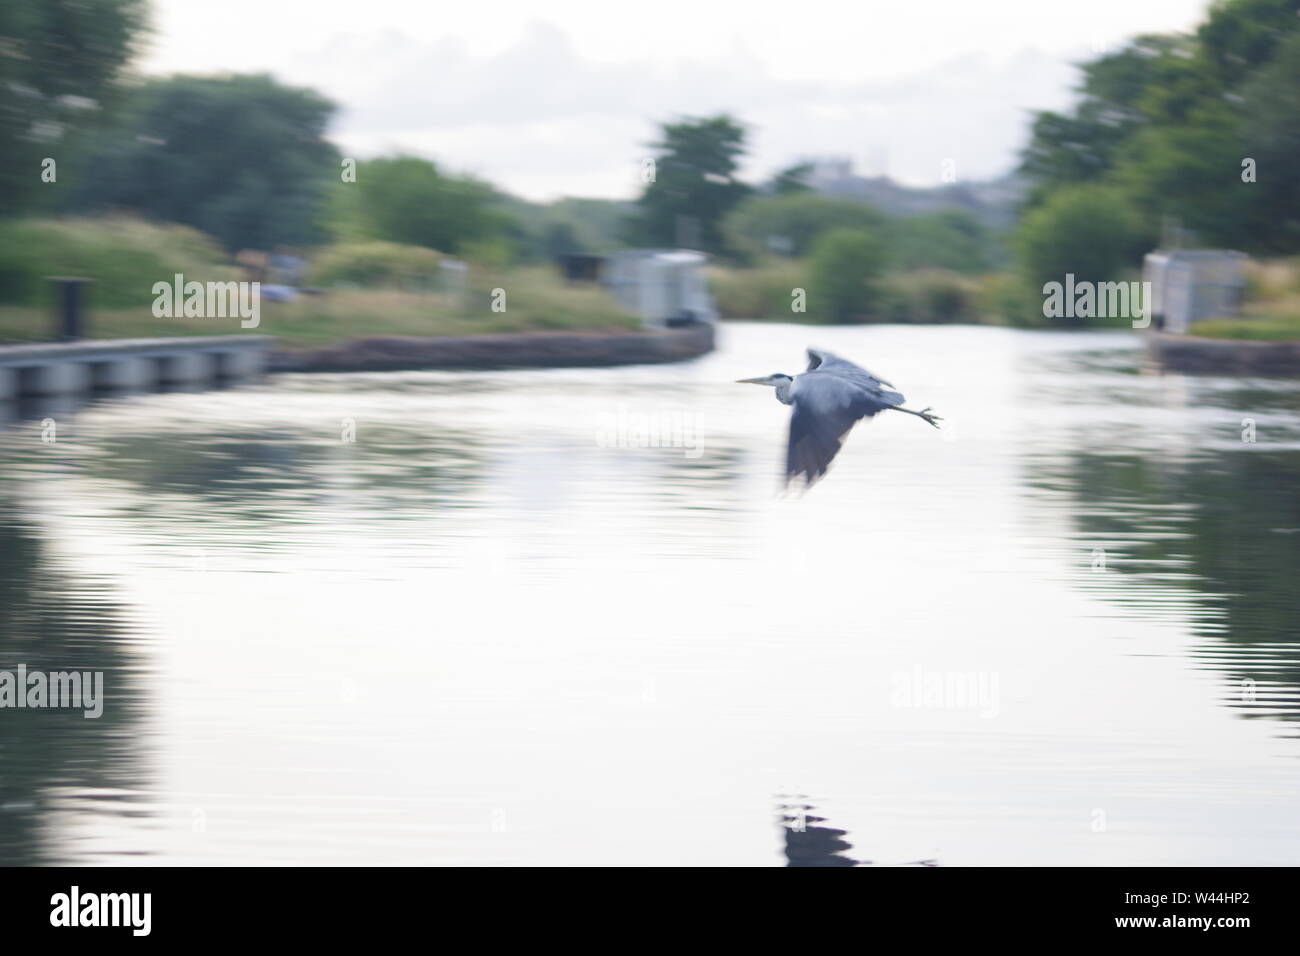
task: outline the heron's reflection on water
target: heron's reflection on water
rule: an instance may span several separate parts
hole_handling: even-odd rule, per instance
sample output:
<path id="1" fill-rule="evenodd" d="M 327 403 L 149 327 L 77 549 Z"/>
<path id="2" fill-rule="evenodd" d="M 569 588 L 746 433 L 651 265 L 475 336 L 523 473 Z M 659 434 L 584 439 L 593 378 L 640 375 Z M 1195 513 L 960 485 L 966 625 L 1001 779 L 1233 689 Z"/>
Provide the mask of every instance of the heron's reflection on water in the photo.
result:
<path id="1" fill-rule="evenodd" d="M 846 840 L 847 831 L 820 825 L 828 822 L 827 818 L 814 814 L 816 807 L 806 801 L 803 795 L 778 795 L 778 799 L 797 801 L 779 803 L 777 808 L 785 842 L 786 867 L 846 867 L 884 865 L 880 861 L 860 860 L 844 854 L 854 846 Z M 893 865 L 938 866 L 937 859 L 924 859 Z"/>

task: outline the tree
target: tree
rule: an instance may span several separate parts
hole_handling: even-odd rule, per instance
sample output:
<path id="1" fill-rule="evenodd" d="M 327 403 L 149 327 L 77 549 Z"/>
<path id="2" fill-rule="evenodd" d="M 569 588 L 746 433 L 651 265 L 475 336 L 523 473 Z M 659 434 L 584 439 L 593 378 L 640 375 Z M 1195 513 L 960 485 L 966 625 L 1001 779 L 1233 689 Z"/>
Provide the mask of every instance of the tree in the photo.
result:
<path id="1" fill-rule="evenodd" d="M 1153 223 L 1173 216 L 1202 242 L 1270 252 L 1293 252 L 1300 249 L 1300 175 L 1294 159 L 1300 146 L 1300 121 L 1295 106 L 1300 93 L 1300 0 L 1227 0 L 1212 6 L 1207 19 L 1194 35 L 1141 36 L 1123 50 L 1086 64 L 1079 106 L 1070 114 L 1042 113 L 1035 119 L 1032 139 L 1023 156 L 1022 169 L 1034 183 L 1028 207 L 1040 206 L 1058 191 L 1086 182 L 1115 187 L 1131 199 L 1134 209 Z"/>
<path id="2" fill-rule="evenodd" d="M 850 229 L 835 229 L 821 236 L 814 245 L 808 268 L 808 301 L 812 313 L 837 324 L 862 320 L 877 300 L 876 280 L 883 271 L 886 257 L 883 243 L 870 234 Z"/>
<path id="3" fill-rule="evenodd" d="M 1247 156 L 1255 162 L 1255 182 L 1241 184 L 1240 189 L 1249 190 L 1251 217 L 1248 221 L 1258 246 L 1273 251 L 1292 252 L 1300 248 L 1300 112 L 1300 34 L 1296 34 L 1278 48 L 1275 58 L 1242 87 L 1242 152 L 1233 158 L 1233 175 L 1239 181 L 1241 160 Z"/>
<path id="4" fill-rule="evenodd" d="M 774 252 L 801 257 L 808 252 L 818 237 L 834 229 L 843 228 L 866 232 L 880 232 L 885 229 L 888 217 L 868 203 L 830 198 L 811 193 L 792 193 L 779 196 L 754 196 L 743 201 L 724 218 L 723 233 L 729 248 L 751 255 L 761 255 Z"/>
<path id="5" fill-rule="evenodd" d="M 83 184 L 74 197 L 74 206 L 125 208 L 158 219 L 189 224 L 219 239 L 228 249 L 273 247 L 317 242 L 323 235 L 319 225 L 327 185 L 340 182 L 340 162 L 336 149 L 322 137 L 335 105 L 312 90 L 282 85 L 267 75 L 199 76 L 179 75 L 147 82 L 134 92 L 119 121 L 92 142 L 81 176 Z"/>
<path id="6" fill-rule="evenodd" d="M 1141 131 L 1133 140 L 1111 178 L 1134 202 L 1134 208 L 1151 223 L 1160 223 L 1170 218 L 1195 235 L 1200 243 L 1245 248 L 1254 244 L 1258 233 L 1257 200 L 1264 195 L 1259 184 L 1242 182 L 1242 159 L 1252 153 L 1243 140 L 1239 114 L 1226 103 L 1214 102 L 1193 112 L 1188 123 L 1154 127 Z"/>
<path id="7" fill-rule="evenodd" d="M 791 166 L 778 172 L 774 177 L 771 184 L 771 191 L 777 195 L 784 195 L 809 192 L 812 188 L 807 182 L 808 177 L 813 171 L 814 167 L 812 163 L 802 162 Z"/>
<path id="8" fill-rule="evenodd" d="M 689 118 L 663 125 L 661 139 L 651 146 L 657 150 L 654 180 L 648 184 L 638 203 L 640 213 L 633 229 L 638 239 L 653 245 L 695 247 L 715 254 L 727 251 L 720 225 L 723 217 L 753 190 L 737 179 L 738 161 L 745 151 L 745 130 L 726 114 L 710 118 Z"/>
<path id="9" fill-rule="evenodd" d="M 145 0 L 4 0 L 0 7 L 0 195 L 5 199 L 0 214 L 17 214 L 57 192 L 41 179 L 43 158 L 55 159 L 56 183 L 67 183 L 64 160 L 70 159 L 79 134 L 100 119 L 113 98 L 113 80 L 131 57 L 145 24 Z"/>
<path id="10" fill-rule="evenodd" d="M 356 183 L 339 185 L 349 203 L 350 215 L 357 217 L 362 232 L 369 237 L 397 243 L 423 246 L 446 253 L 459 253 L 466 245 L 501 235 L 506 228 L 507 218 L 496 209 L 497 196 L 490 186 L 475 179 L 444 174 L 432 161 L 412 156 L 396 156 L 365 161 L 359 164 Z"/>
<path id="11" fill-rule="evenodd" d="M 1297 28 L 1297 17 L 1300 13 L 1300 3 L 1295 0 L 1232 0 L 1216 3 L 1211 9 L 1207 20 L 1197 31 L 1203 62 L 1211 66 L 1219 88 L 1230 89 L 1248 78 L 1260 65 L 1278 57 L 1278 48 Z"/>
<path id="12" fill-rule="evenodd" d="M 1185 111 L 1196 97 L 1172 92 L 1189 78 L 1187 65 L 1195 53 L 1192 39 L 1180 36 L 1140 36 L 1121 51 L 1103 56 L 1084 66 L 1079 103 L 1071 115 L 1040 111 L 1033 120 L 1031 140 L 1022 156 L 1021 171 L 1036 184 L 1030 204 L 1040 202 L 1053 188 L 1101 179 L 1112 169 L 1133 135 L 1152 122 L 1169 119 L 1172 112 Z"/>
<path id="13" fill-rule="evenodd" d="M 900 269 L 936 268 L 969 273 L 986 272 L 993 264 L 993 257 L 1002 250 L 998 239 L 974 214 L 958 207 L 923 214 L 894 217 L 885 233 L 889 245 L 891 266 Z"/>
<path id="14" fill-rule="evenodd" d="M 1091 183 L 1055 191 L 1043 205 L 1029 212 L 1021 221 L 1013 238 L 1013 243 L 1023 275 L 1031 289 L 1038 290 L 1048 282 L 1065 282 L 1067 274 L 1073 274 L 1077 283 L 1115 281 L 1125 269 L 1136 265 L 1139 256 L 1151 244 L 1151 235 L 1124 197 L 1110 188 Z"/>

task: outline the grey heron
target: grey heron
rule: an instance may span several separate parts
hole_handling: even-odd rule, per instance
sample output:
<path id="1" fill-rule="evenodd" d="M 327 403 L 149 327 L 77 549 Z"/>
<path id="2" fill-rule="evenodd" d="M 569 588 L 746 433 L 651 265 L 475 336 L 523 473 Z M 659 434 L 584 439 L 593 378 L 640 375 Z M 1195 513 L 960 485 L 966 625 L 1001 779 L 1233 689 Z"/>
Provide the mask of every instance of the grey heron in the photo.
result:
<path id="1" fill-rule="evenodd" d="M 928 408 L 918 411 L 903 408 L 904 397 L 889 383 L 855 364 L 826 351 L 808 348 L 809 365 L 806 371 L 793 377 L 782 373 L 742 380 L 737 382 L 775 387 L 778 401 L 793 407 L 790 422 L 786 469 L 786 483 L 802 475 L 806 488 L 822 477 L 841 447 L 842 439 L 858 420 L 872 417 L 883 411 L 895 410 L 919 417 L 937 428 L 941 419 Z"/>

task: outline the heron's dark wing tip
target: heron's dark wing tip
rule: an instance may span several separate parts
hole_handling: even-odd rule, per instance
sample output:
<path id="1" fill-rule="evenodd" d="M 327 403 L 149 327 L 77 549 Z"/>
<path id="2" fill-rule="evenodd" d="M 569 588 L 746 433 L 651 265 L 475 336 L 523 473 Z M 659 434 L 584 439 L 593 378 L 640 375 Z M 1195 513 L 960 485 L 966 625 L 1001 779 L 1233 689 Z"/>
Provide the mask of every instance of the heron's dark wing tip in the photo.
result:
<path id="1" fill-rule="evenodd" d="M 841 449 L 841 438 L 853 421 L 827 420 L 806 409 L 801 409 L 797 403 L 791 418 L 787 451 L 786 474 L 787 485 L 802 475 L 806 489 L 825 475 L 831 462 Z"/>

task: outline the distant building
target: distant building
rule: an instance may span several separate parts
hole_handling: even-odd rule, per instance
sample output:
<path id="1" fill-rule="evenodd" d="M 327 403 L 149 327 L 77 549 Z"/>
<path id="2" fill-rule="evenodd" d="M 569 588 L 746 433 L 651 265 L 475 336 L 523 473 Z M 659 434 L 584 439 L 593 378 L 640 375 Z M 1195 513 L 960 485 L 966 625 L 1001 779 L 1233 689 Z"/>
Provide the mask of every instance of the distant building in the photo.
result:
<path id="1" fill-rule="evenodd" d="M 810 167 L 803 181 L 816 193 L 830 198 L 861 201 L 893 215 L 922 215 L 953 209 L 968 211 L 987 227 L 1000 230 L 1008 228 L 1016 221 L 1016 209 L 1026 193 L 1026 183 L 1015 173 L 994 180 L 970 181 L 964 178 L 930 187 L 909 187 L 894 181 L 886 175 L 866 176 L 858 173 L 852 158 L 840 156 L 820 157 L 802 157 L 800 161 Z"/>
<path id="2" fill-rule="evenodd" d="M 701 322 L 712 323 L 717 321 L 717 312 L 709 293 L 704 269 L 708 258 L 703 252 L 679 249 L 630 249 L 608 255 L 601 272 L 602 280 L 613 296 L 626 308 L 641 317 L 647 326 L 662 328 Z"/>
<path id="3" fill-rule="evenodd" d="M 1235 317 L 1239 310 L 1244 287 L 1244 265 L 1248 257 L 1243 253 L 1224 250 L 1157 250 L 1145 255 L 1142 280 L 1150 283 L 1151 328 L 1177 334 L 1186 334 L 1191 323 L 1203 319 Z"/>
<path id="4" fill-rule="evenodd" d="M 832 193 L 852 188 L 853 181 L 859 178 L 855 174 L 853 161 L 850 157 L 836 156 L 832 157 L 810 157 L 804 161 L 810 168 L 805 180 L 810 187 L 817 191 Z"/>

